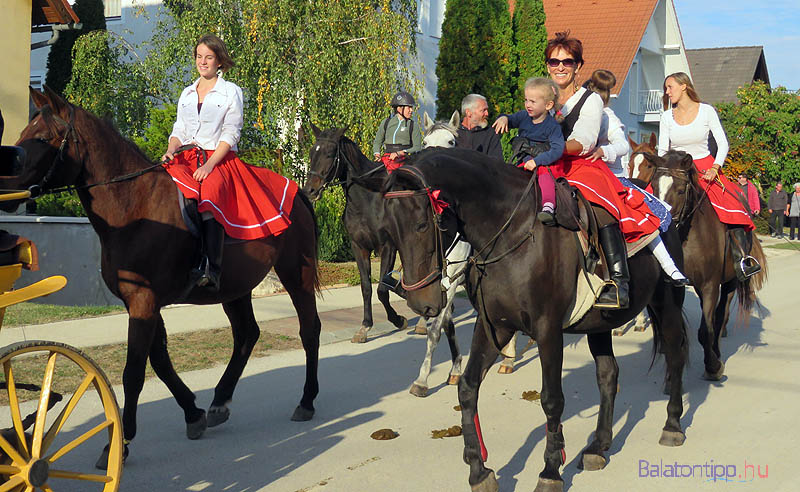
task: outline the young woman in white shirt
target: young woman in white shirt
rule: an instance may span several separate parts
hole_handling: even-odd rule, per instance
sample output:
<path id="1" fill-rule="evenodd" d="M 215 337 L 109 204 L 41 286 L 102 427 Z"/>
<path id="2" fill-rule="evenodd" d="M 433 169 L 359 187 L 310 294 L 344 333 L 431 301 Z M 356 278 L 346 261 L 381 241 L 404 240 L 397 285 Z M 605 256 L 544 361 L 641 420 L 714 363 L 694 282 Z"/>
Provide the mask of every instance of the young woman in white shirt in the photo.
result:
<path id="1" fill-rule="evenodd" d="M 622 157 L 630 152 L 630 146 L 622 123 L 612 109 L 608 107 L 610 99 L 611 90 L 616 84 L 616 79 L 613 73 L 607 70 L 600 69 L 595 71 L 585 85 L 590 90 L 599 95 L 603 101 L 604 105 L 597 148 L 589 159 L 593 161 L 600 160 L 606 163 L 610 169 L 626 188 L 633 188 L 645 195 L 645 202 L 652 213 L 658 217 L 660 221 L 659 231 L 666 232 L 672 220 L 668 205 L 653 195 L 642 189 L 629 180 L 622 164 Z M 676 265 L 660 236 L 651 241 L 648 246 L 671 282 L 677 286 L 689 286 L 689 281 Z"/>
<path id="2" fill-rule="evenodd" d="M 182 92 L 177 107 L 177 116 L 166 152 L 162 157 L 166 169 L 190 203 L 194 201 L 203 219 L 201 242 L 202 261 L 193 273 L 197 286 L 205 286 L 213 290 L 219 289 L 223 243 L 226 234 L 236 239 L 249 240 L 280 234 L 290 225 L 289 215 L 298 187 L 296 183 L 270 170 L 249 165 L 241 161 L 236 154 L 243 124 L 243 97 L 241 88 L 221 76 L 234 65 L 223 41 L 215 35 L 207 34 L 200 38 L 194 47 L 194 59 L 199 78 Z"/>
<path id="3" fill-rule="evenodd" d="M 665 77 L 663 103 L 665 110 L 660 119 L 659 129 L 658 152 L 662 157 L 669 150 L 683 151 L 691 155 L 703 181 L 702 187 L 706 192 L 715 212 L 721 222 L 729 226 L 735 236 L 738 243 L 744 246 L 751 244 L 754 225 L 746 208 L 733 191 L 739 189 L 737 185 L 728 179 L 720 172 L 728 152 L 728 142 L 715 109 L 710 105 L 702 103 L 688 75 L 683 72 L 678 72 Z M 739 271 L 740 276 L 748 277 L 761 270 L 756 262 L 744 271 Z M 718 147 L 716 156 L 711 155 L 708 144 L 709 134 L 713 135 Z M 741 269 L 741 253 L 738 248 L 732 248 L 733 259 L 737 269 Z"/>

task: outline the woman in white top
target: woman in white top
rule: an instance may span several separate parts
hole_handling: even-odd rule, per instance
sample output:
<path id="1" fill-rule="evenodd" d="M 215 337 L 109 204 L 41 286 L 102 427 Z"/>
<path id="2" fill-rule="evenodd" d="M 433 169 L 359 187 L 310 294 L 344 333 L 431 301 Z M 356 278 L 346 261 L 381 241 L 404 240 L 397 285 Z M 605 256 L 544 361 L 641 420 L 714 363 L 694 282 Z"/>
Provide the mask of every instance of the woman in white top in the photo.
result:
<path id="1" fill-rule="evenodd" d="M 234 83 L 224 80 L 222 74 L 234 65 L 223 41 L 216 36 L 208 34 L 200 38 L 194 48 L 195 65 L 200 77 L 182 92 L 177 107 L 177 118 L 170 136 L 167 150 L 163 156 L 164 166 L 188 201 L 196 207 L 203 217 L 201 239 L 202 261 L 193 273 L 197 286 L 205 286 L 218 291 L 221 271 L 222 250 L 225 234 L 237 239 L 250 240 L 280 234 L 291 224 L 288 218 L 298 188 L 296 183 L 267 169 L 248 165 L 240 160 L 236 154 L 243 124 L 243 98 L 241 89 Z"/>
<path id="2" fill-rule="evenodd" d="M 659 130 L 658 153 L 661 157 L 669 150 L 683 151 L 691 155 L 704 183 L 702 187 L 705 191 L 720 221 L 728 226 L 733 232 L 738 243 L 742 245 L 752 244 L 752 231 L 755 227 L 745 206 L 739 199 L 740 191 L 738 186 L 719 172 L 723 165 L 729 148 L 726 136 L 715 110 L 712 106 L 702 103 L 688 75 L 683 72 L 678 72 L 665 77 L 663 102 L 665 110 L 660 119 Z M 760 271 L 760 266 L 756 263 L 745 271 L 738 271 L 741 279 Z M 713 135 L 718 147 L 716 156 L 711 155 L 708 144 L 709 134 Z M 741 270 L 741 251 L 737 248 L 732 248 L 734 264 Z"/>
<path id="3" fill-rule="evenodd" d="M 595 161 L 599 159 L 607 164 L 609 168 L 626 188 L 633 188 L 645 195 L 645 202 L 652 213 L 658 217 L 660 221 L 659 231 L 666 232 L 672 220 L 668 205 L 653 195 L 640 188 L 628 179 L 622 164 L 622 157 L 630 152 L 630 146 L 622 123 L 612 109 L 608 107 L 611 89 L 616 85 L 616 78 L 613 73 L 607 70 L 600 69 L 595 71 L 585 85 L 589 89 L 600 96 L 604 104 L 603 114 L 598 142 L 598 146 L 589 160 Z M 683 287 L 689 285 L 689 281 L 678 268 L 659 235 L 647 244 L 658 261 L 663 270 L 674 285 Z"/>
<path id="4" fill-rule="evenodd" d="M 578 188 L 586 199 L 607 211 L 617 221 L 604 225 L 600 232 L 602 247 L 610 273 L 611 282 L 605 285 L 594 306 L 603 309 L 623 309 L 628 307 L 628 285 L 629 277 L 625 241 L 632 242 L 656 232 L 660 224 L 658 217 L 651 213 L 642 194 L 625 188 L 603 162 L 592 162 L 589 158 L 597 146 L 603 113 L 603 102 L 599 95 L 577 85 L 576 74 L 583 64 L 582 43 L 578 39 L 569 37 L 568 33 L 560 32 L 548 41 L 545 52 L 549 75 L 559 88 L 559 101 L 563 117 L 562 128 L 566 143 L 563 158 L 548 168 L 555 177 L 564 176 L 570 184 Z"/>

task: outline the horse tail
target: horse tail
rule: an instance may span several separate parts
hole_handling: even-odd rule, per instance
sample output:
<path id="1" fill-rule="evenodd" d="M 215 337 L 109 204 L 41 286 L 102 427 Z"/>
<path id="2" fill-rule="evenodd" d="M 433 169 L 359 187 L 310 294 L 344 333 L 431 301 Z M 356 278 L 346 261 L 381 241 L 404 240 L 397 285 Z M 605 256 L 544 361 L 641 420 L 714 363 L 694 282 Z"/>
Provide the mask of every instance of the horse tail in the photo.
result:
<path id="1" fill-rule="evenodd" d="M 739 281 L 736 286 L 736 292 L 738 300 L 738 304 L 737 323 L 741 323 L 748 319 L 754 306 L 760 307 L 756 294 L 763 286 L 768 277 L 768 269 L 767 260 L 760 242 L 754 237 L 750 253 L 758 262 L 761 266 L 761 270 L 757 273 L 743 282 Z"/>
<path id="2" fill-rule="evenodd" d="M 315 212 L 314 207 L 308 196 L 302 190 L 297 193 L 299 195 L 301 200 L 308 210 L 312 218 L 314 229 L 315 242 L 313 260 L 314 263 L 313 268 L 314 273 L 313 284 L 314 291 L 319 295 L 321 295 L 321 284 L 319 272 L 319 246 L 320 230 Z"/>

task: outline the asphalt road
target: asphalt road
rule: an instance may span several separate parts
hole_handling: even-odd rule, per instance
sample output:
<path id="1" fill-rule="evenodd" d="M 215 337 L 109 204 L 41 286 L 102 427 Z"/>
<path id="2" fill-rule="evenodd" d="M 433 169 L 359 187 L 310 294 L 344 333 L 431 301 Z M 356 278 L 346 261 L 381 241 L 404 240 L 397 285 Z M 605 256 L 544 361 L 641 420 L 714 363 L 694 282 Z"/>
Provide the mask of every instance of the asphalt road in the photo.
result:
<path id="1" fill-rule="evenodd" d="M 431 439 L 431 431 L 461 423 L 455 387 L 445 385 L 450 358 L 445 343 L 437 350 L 429 397 L 420 400 L 407 392 L 425 352 L 425 338 L 402 331 L 381 336 L 359 346 L 346 342 L 326 344 L 321 348 L 320 377 L 321 392 L 316 401 L 317 414 L 309 423 L 290 422 L 289 418 L 300 397 L 304 375 L 302 351 L 291 351 L 250 361 L 233 400 L 231 420 L 195 441 L 186 440 L 182 414 L 163 384 L 154 379 L 146 383 L 139 406 L 137 431 L 120 491 L 233 491 L 327 492 L 342 491 L 468 491 L 468 467 L 462 462 L 462 438 Z M 690 363 L 684 375 L 684 414 L 681 421 L 688 438 L 682 447 L 666 448 L 657 443 L 666 418 L 666 398 L 660 391 L 664 364 L 658 361 L 650 371 L 652 334 L 632 332 L 614 339 L 620 371 L 620 386 L 614 417 L 614 439 L 607 468 L 598 472 L 578 471 L 576 458 L 590 439 L 595 426 L 599 397 L 595 382 L 595 369 L 584 337 L 567 336 L 562 381 L 566 400 L 563 429 L 568 463 L 561 469 L 566 491 L 710 490 L 797 491 L 795 446 L 800 440 L 800 428 L 797 424 L 800 396 L 800 253 L 770 250 L 770 279 L 760 295 L 764 312 L 755 314 L 747 327 L 731 325 L 722 345 L 727 374 L 721 383 L 702 381 L 702 353 L 695 336 L 700 308 L 693 294 L 688 296 L 685 310 L 690 322 Z M 539 403 L 522 400 L 522 391 L 540 390 L 541 373 L 536 350 L 531 350 L 519 361 L 514 375 L 498 375 L 494 366 L 482 386 L 479 407 L 489 457 L 487 465 L 495 470 L 502 491 L 532 491 L 543 465 L 545 419 Z M 184 380 L 195 390 L 201 406 L 207 407 L 223 367 L 185 373 Z M 100 421 L 95 408 L 79 408 L 64 435 L 75 437 Z M 67 462 L 88 470 L 100 449 L 86 444 L 71 452 Z M 463 352 L 468 351 L 474 314 L 460 311 L 458 335 Z M 388 427 L 400 434 L 394 441 L 371 440 L 371 432 Z M 56 491 L 92 490 L 83 486 L 51 483 Z M 683 477 L 663 477 L 676 463 Z M 731 479 L 727 482 L 708 477 L 716 471 Z M 653 476 L 656 464 L 662 476 Z"/>

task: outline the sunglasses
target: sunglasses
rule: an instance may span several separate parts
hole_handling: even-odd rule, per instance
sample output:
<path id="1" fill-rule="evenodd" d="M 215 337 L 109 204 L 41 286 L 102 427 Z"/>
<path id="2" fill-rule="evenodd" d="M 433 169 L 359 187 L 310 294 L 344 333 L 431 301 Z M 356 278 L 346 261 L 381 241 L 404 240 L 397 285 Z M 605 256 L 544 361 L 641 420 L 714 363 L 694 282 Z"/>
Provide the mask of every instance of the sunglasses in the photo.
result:
<path id="1" fill-rule="evenodd" d="M 577 65 L 575 59 L 570 58 L 562 59 L 550 58 L 545 61 L 550 67 L 555 68 L 559 66 L 559 64 L 563 64 L 564 68 L 571 68 Z"/>

